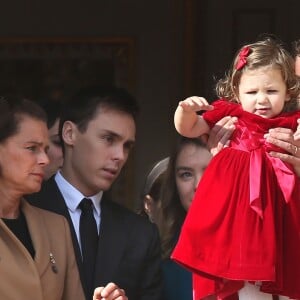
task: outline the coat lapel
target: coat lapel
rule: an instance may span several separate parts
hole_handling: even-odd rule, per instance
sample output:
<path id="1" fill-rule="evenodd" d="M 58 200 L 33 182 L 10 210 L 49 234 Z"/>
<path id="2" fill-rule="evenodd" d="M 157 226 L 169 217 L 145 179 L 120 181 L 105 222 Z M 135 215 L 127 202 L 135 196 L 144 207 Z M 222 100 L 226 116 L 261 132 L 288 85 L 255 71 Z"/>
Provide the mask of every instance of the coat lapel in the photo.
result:
<path id="1" fill-rule="evenodd" d="M 47 238 L 48 234 L 46 231 L 45 226 L 40 225 L 43 224 L 43 220 L 36 210 L 31 207 L 24 199 L 22 202 L 22 210 L 25 216 L 27 224 L 31 237 L 35 251 L 35 259 L 36 267 L 40 276 L 44 273 L 50 260 L 50 255 L 51 251 L 49 241 Z"/>
<path id="2" fill-rule="evenodd" d="M 79 272 L 83 284 L 83 274 L 82 261 L 80 249 L 77 238 L 75 230 L 73 226 L 72 220 L 67 207 L 64 199 L 55 181 L 54 177 L 53 175 L 50 179 L 43 183 L 41 191 L 35 194 L 28 196 L 29 201 L 31 204 L 43 209 L 51 211 L 64 216 L 67 220 L 69 224 L 72 240 L 75 256 L 78 267 Z"/>
<path id="3" fill-rule="evenodd" d="M 119 209 L 115 207 L 113 203 L 110 200 L 102 198 L 101 203 L 101 219 L 99 240 L 96 266 L 95 273 L 95 285 L 104 285 L 111 281 L 114 276 L 113 276 L 118 267 L 119 263 L 122 258 L 124 250 L 124 246 L 126 245 L 126 234 L 125 229 L 126 227 L 123 215 L 119 213 Z"/>

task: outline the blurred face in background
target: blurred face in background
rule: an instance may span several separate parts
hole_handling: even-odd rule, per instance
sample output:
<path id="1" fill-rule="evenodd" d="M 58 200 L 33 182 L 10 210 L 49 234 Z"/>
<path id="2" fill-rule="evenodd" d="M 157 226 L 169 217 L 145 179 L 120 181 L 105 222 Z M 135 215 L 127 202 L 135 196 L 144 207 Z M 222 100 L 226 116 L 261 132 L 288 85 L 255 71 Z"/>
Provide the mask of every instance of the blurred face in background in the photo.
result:
<path id="1" fill-rule="evenodd" d="M 160 201 L 157 201 L 160 199 L 154 199 L 151 195 L 147 194 L 144 198 L 143 200 L 144 206 L 144 210 L 148 217 L 151 222 L 156 223 L 158 222 L 158 218 L 157 217 L 159 213 L 160 207 Z"/>
<path id="2" fill-rule="evenodd" d="M 297 76 L 300 76 L 300 56 L 296 56 L 295 61 L 295 72 Z"/>
<path id="3" fill-rule="evenodd" d="M 49 140 L 49 144 L 48 155 L 50 162 L 45 168 L 45 175 L 44 179 L 46 180 L 50 178 L 53 175 L 62 167 L 63 159 L 63 155 L 62 148 L 59 135 L 59 119 L 57 119 L 52 127 L 48 129 Z"/>
<path id="4" fill-rule="evenodd" d="M 212 156 L 208 150 L 202 146 L 196 145 L 191 143 L 184 145 L 177 157 L 175 169 L 176 184 L 181 203 L 186 211 L 188 210 L 190 206 L 195 192 L 198 184 Z"/>

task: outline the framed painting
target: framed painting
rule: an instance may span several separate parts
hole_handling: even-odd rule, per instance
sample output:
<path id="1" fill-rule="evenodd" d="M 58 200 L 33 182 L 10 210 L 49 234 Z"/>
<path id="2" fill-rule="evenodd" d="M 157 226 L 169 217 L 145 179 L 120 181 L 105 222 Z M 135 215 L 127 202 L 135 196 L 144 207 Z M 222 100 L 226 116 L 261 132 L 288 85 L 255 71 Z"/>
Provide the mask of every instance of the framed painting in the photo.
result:
<path id="1" fill-rule="evenodd" d="M 36 99 L 50 92 L 56 93 L 60 92 L 66 95 L 83 86 L 94 84 L 113 84 L 117 86 L 121 86 L 133 90 L 134 48 L 134 43 L 133 39 L 127 38 L 80 38 L 76 39 L 70 38 L 7 38 L 5 39 L 0 39 L 0 94 L 13 93 L 21 93 L 25 96 Z"/>
<path id="2" fill-rule="evenodd" d="M 37 101 L 43 97 L 47 97 L 54 101 L 59 101 L 69 96 L 78 88 L 90 85 L 113 85 L 124 88 L 130 92 L 134 92 L 134 66 L 134 40 L 130 38 L 1 38 L 0 43 L 0 95 L 18 94 Z M 111 190 L 113 197 L 130 208 L 133 204 L 133 168 L 134 152 L 130 158 L 119 178 Z"/>

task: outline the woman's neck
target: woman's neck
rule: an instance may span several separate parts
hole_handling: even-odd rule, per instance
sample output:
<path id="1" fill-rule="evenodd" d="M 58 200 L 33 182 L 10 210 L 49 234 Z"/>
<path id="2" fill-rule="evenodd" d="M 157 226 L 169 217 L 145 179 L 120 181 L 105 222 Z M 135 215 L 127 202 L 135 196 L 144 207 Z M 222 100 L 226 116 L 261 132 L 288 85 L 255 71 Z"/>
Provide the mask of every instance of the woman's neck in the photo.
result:
<path id="1" fill-rule="evenodd" d="M 0 218 L 14 219 L 19 217 L 20 211 L 20 206 L 21 196 L 14 193 L 9 193 L 6 189 L 2 189 L 0 185 Z"/>

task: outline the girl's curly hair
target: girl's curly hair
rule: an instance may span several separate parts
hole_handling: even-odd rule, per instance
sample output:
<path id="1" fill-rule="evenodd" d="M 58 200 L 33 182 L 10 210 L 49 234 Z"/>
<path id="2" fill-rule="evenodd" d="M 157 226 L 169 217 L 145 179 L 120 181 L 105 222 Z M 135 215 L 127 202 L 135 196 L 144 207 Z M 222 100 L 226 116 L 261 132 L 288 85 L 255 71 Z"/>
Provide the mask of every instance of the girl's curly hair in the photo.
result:
<path id="1" fill-rule="evenodd" d="M 242 73 L 248 70 L 254 70 L 267 67 L 279 69 L 281 73 L 291 99 L 286 103 L 285 111 L 297 109 L 298 105 L 297 99 L 300 92 L 300 84 L 299 80 L 295 74 L 294 64 L 294 60 L 290 53 L 285 49 L 281 42 L 275 39 L 269 37 L 253 43 L 243 46 L 236 54 L 230 69 L 223 79 L 221 79 L 217 82 L 216 89 L 217 96 L 232 102 L 238 102 L 238 89 Z M 246 62 L 241 69 L 236 67 L 240 59 L 240 54 L 247 46 L 250 51 L 246 58 Z"/>

